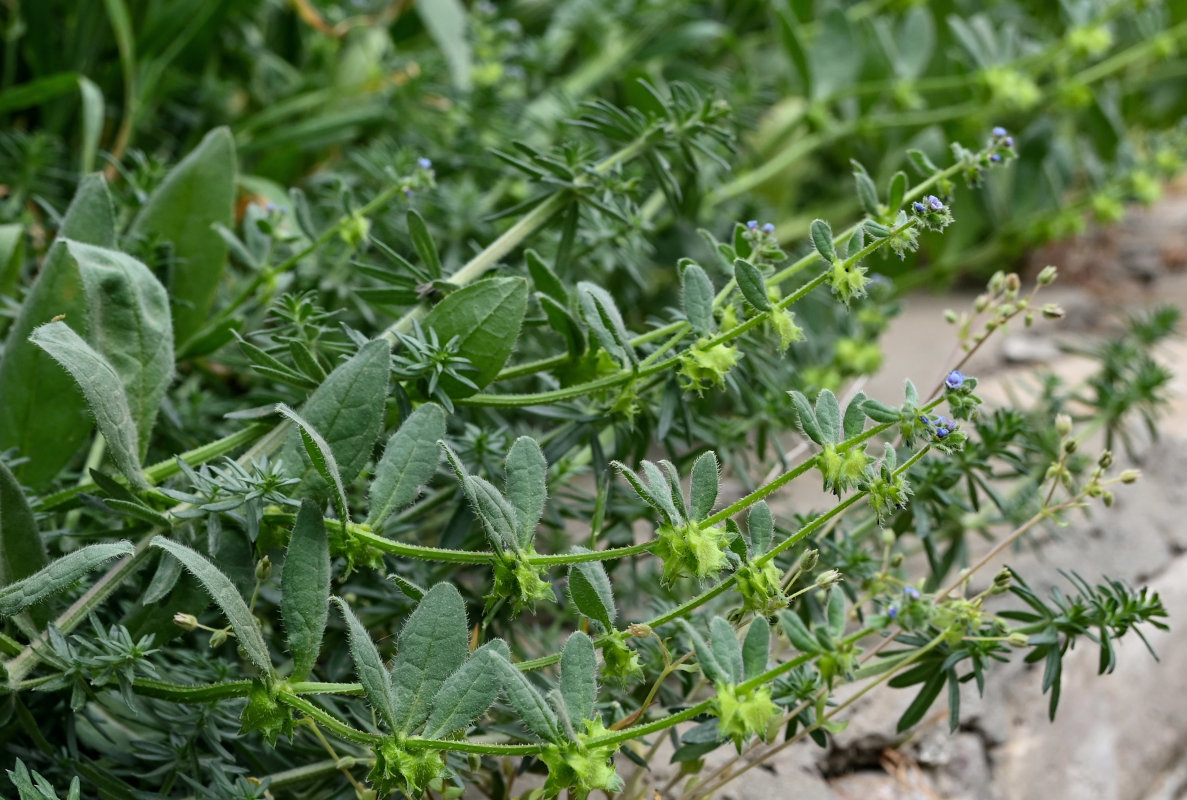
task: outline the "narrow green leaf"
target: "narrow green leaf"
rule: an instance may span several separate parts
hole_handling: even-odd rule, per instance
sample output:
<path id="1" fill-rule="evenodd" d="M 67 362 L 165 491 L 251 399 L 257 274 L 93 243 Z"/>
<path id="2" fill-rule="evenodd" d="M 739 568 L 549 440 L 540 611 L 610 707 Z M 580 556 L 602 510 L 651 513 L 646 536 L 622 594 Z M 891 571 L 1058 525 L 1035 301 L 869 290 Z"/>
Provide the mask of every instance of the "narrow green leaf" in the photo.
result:
<path id="1" fill-rule="evenodd" d="M 921 177 L 930 177 L 940 170 L 923 151 L 916 149 L 911 149 L 907 151 L 907 157 L 912 167 L 919 173 Z"/>
<path id="2" fill-rule="evenodd" d="M 529 249 L 525 253 L 525 260 L 536 291 L 552 299 L 561 305 L 568 303 L 568 293 L 563 283 L 555 273 L 534 250 Z"/>
<path id="3" fill-rule="evenodd" d="M 802 620 L 794 611 L 781 611 L 778 616 L 780 624 L 792 645 L 802 653 L 818 653 L 823 651 L 819 642 Z"/>
<path id="4" fill-rule="evenodd" d="M 716 454 L 712 451 L 708 451 L 697 458 L 692 468 L 690 493 L 691 497 L 691 512 L 694 519 L 699 521 L 709 516 L 716 502 L 719 489 L 719 468 Z"/>
<path id="5" fill-rule="evenodd" d="M 493 547 L 498 551 L 518 551 L 519 541 L 515 531 L 518 523 L 516 511 L 495 487 L 484 479 L 470 475 L 453 450 L 443 442 L 439 442 L 458 480 L 463 492 L 483 527 Z"/>
<path id="6" fill-rule="evenodd" d="M 680 619 L 678 623 L 689 637 L 692 642 L 698 664 L 706 679 L 714 683 L 719 681 L 728 683 L 733 682 L 733 677 L 727 665 L 720 664 L 715 652 L 700 633 L 686 620 Z"/>
<path id="7" fill-rule="evenodd" d="M 617 614 L 611 585 L 603 565 L 599 560 L 590 562 L 578 562 L 571 565 L 568 574 L 568 588 L 570 598 L 579 613 L 601 624 L 606 632 L 613 630 Z M 572 552 L 588 552 L 585 548 L 573 547 Z"/>
<path id="8" fill-rule="evenodd" d="M 821 219 L 816 219 L 811 223 L 810 230 L 811 239 L 816 250 L 826 261 L 832 262 L 836 261 L 836 254 L 831 227 L 827 222 Z"/>
<path id="9" fill-rule="evenodd" d="M 547 741 L 560 742 L 563 738 L 560 733 L 557 717 L 538 690 L 533 686 L 527 676 L 504 657 L 497 660 L 503 679 L 503 688 L 512 706 L 528 729 Z"/>
<path id="10" fill-rule="evenodd" d="M 89 310 L 87 339 L 93 347 L 105 357 L 120 376 L 131 414 L 136 423 L 141 458 L 146 455 L 150 437 L 162 400 L 173 376 L 173 333 L 170 319 L 169 300 L 164 288 L 144 264 L 120 252 L 66 239 L 67 252 L 75 260 L 85 288 Z"/>
<path id="11" fill-rule="evenodd" d="M 892 178 L 889 186 L 888 207 L 893 215 L 902 205 L 909 185 L 906 173 L 900 170 L 895 173 Z"/>
<path id="12" fill-rule="evenodd" d="M 749 511 L 747 517 L 747 526 L 752 548 L 751 558 L 765 554 L 770 548 L 774 532 L 773 517 L 769 507 L 765 501 L 758 501 Z"/>
<path id="13" fill-rule="evenodd" d="M 82 122 L 80 136 L 81 144 L 79 156 L 79 171 L 84 174 L 89 173 L 93 170 L 104 120 L 104 101 L 102 93 L 98 86 L 87 78 L 80 75 L 77 80 L 78 88 L 80 94 Z"/>
<path id="14" fill-rule="evenodd" d="M 466 29 L 467 13 L 460 0 L 418 0 L 415 7 L 425 27 L 436 44 L 440 48 L 448 66 L 452 82 L 457 89 L 467 92 L 471 85 L 472 60 L 469 39 Z"/>
<path id="15" fill-rule="evenodd" d="M 132 224 L 129 235 L 142 241 L 171 242 L 174 259 L 169 293 L 173 303 L 173 320 L 175 341 L 182 346 L 207 323 L 217 287 L 224 271 L 227 253 L 226 242 L 211 228 L 216 222 L 228 227 L 232 226 L 235 192 L 236 156 L 233 136 L 228 128 L 222 127 L 209 132 L 198 146 L 172 169 L 150 197 Z"/>
<path id="16" fill-rule="evenodd" d="M 437 279 L 442 277 L 442 267 L 435 243 L 422 216 L 414 209 L 409 209 L 406 218 L 413 245 L 431 278 Z"/>
<path id="17" fill-rule="evenodd" d="M 51 562 L 39 570 L 15 582 L 0 588 L 0 617 L 13 616 L 28 607 L 69 588 L 78 580 L 111 559 L 120 556 L 132 555 L 134 549 L 130 542 L 122 542 L 96 544 L 83 547 Z"/>
<path id="18" fill-rule="evenodd" d="M 835 587 L 830 591 L 827 609 L 829 630 L 834 639 L 838 639 L 844 635 L 846 621 L 844 592 Z"/>
<path id="19" fill-rule="evenodd" d="M 312 394 L 300 409 L 300 416 L 320 433 L 337 463 L 342 482 L 347 485 L 353 482 L 371 457 L 374 444 L 383 428 L 384 406 L 390 374 L 390 352 L 385 341 L 377 340 L 365 344 L 354 356 L 340 364 Z M 302 458 L 302 441 L 299 433 L 294 430 L 280 453 L 288 474 L 302 479 L 304 494 L 315 496 L 330 489 L 311 462 Z"/>
<path id="20" fill-rule="evenodd" d="M 87 332 L 88 306 L 80 274 L 64 243 L 55 243 L 50 249 L 40 273 L 22 303 L 18 315 L 9 332 L 0 368 L 0 449 L 13 448 L 30 459 L 13 470 L 18 479 L 36 490 L 48 484 L 86 441 L 94 425 L 83 396 L 73 380 L 45 351 L 28 341 L 34 328 L 64 314 L 65 322 L 81 335 Z M 115 211 L 107 186 L 101 175 L 87 175 L 82 178 L 57 234 L 61 237 L 108 247 L 115 247 Z"/>
<path id="21" fill-rule="evenodd" d="M 349 645 L 356 672 L 368 702 L 392 732 L 399 730 L 397 723 L 397 701 L 391 678 L 374 643 L 365 628 L 343 599 L 338 597 L 331 598 L 337 605 L 349 629 Z"/>
<path id="22" fill-rule="evenodd" d="M 132 485 L 144 489 L 148 485 L 141 473 L 136 425 L 130 411 L 120 376 L 106 359 L 87 344 L 82 338 L 63 322 L 56 321 L 33 330 L 30 340 L 44 350 L 72 376 L 83 393 L 116 463 Z"/>
<path id="23" fill-rule="evenodd" d="M 440 583 L 429 589 L 398 635 L 397 654 L 391 673 L 398 702 L 395 730 L 407 733 L 419 726 L 428 717 L 438 693 L 445 682 L 465 661 L 469 652 L 469 638 L 464 601 L 456 588 L 450 583 Z"/>
<path id="24" fill-rule="evenodd" d="M 621 364 L 628 367 L 637 363 L 637 358 L 621 315 L 613 298 L 607 291 L 593 283 L 582 281 L 577 284 L 578 297 L 583 317 L 602 347 Z"/>
<path id="25" fill-rule="evenodd" d="M 729 683 L 740 683 L 743 679 L 743 658 L 742 649 L 734 629 L 724 617 L 716 616 L 710 621 L 710 644 L 717 662 L 725 670 Z"/>
<path id="26" fill-rule="evenodd" d="M 203 555 L 181 544 L 157 535 L 152 541 L 152 545 L 163 549 L 181 562 L 185 567 L 203 586 L 215 604 L 223 611 L 236 635 L 238 642 L 248 657 L 262 673 L 268 676 L 274 675 L 268 650 L 258 622 L 228 577 Z"/>
<path id="27" fill-rule="evenodd" d="M 843 439 L 847 440 L 857 436 L 863 431 L 866 418 L 864 407 L 866 400 L 864 393 L 858 392 L 851 400 L 846 408 L 843 418 Z"/>
<path id="28" fill-rule="evenodd" d="M 735 259 L 734 264 L 734 277 L 745 300 L 760 311 L 768 311 L 772 308 L 764 278 L 757 266 L 743 259 Z"/>
<path id="29" fill-rule="evenodd" d="M 597 691 L 595 650 L 591 639 L 584 632 L 576 631 L 570 635 L 562 651 L 561 662 L 560 687 L 565 707 L 571 720 L 582 721 L 594 719 L 594 707 Z"/>
<path id="30" fill-rule="evenodd" d="M 865 213 L 873 217 L 880 216 L 880 205 L 876 186 L 863 165 L 855 160 L 851 162 L 859 201 Z"/>
<path id="31" fill-rule="evenodd" d="M 751 623 L 743 642 L 742 649 L 742 657 L 744 669 L 744 680 L 751 680 L 766 671 L 769 658 L 770 642 L 770 626 L 766 619 L 757 616 Z"/>
<path id="32" fill-rule="evenodd" d="M 842 442 L 842 424 L 840 406 L 835 394 L 830 389 L 821 389 L 816 401 L 815 412 L 816 419 L 826 440 L 821 444 Z"/>
<path id="33" fill-rule="evenodd" d="M 567 308 L 549 296 L 539 296 L 539 301 L 551 328 L 559 333 L 564 337 L 567 350 L 571 358 L 576 359 L 585 353 L 586 345 L 585 335 L 573 316 Z"/>
<path id="34" fill-rule="evenodd" d="M 445 413 L 437 404 L 427 403 L 414 410 L 389 439 L 382 457 L 377 465 L 369 496 L 370 512 L 366 524 L 378 529 L 391 513 L 411 503 L 418 495 L 422 485 L 428 481 L 436 471 L 441 456 L 437 443 L 446 433 Z"/>
<path id="35" fill-rule="evenodd" d="M 699 337 L 710 337 L 716 328 L 713 313 L 714 287 L 704 269 L 694 262 L 684 259 L 681 274 L 682 297 L 685 314 L 694 331 Z"/>
<path id="36" fill-rule="evenodd" d="M 433 709 L 425 725 L 424 736 L 431 738 L 439 738 L 466 728 L 492 705 L 502 688 L 504 675 L 499 663 L 505 658 L 501 649 L 507 646 L 498 639 L 477 649 L 464 665 L 449 677 L 442 686 L 434 701 Z"/>
<path id="37" fill-rule="evenodd" d="M 828 442 L 816 417 L 815 412 L 805 395 L 798 391 L 792 390 L 787 393 L 792 398 L 796 413 L 796 423 L 802 433 L 814 442 L 822 446 Z"/>
<path id="38" fill-rule="evenodd" d="M 341 474 L 332 450 L 320 433 L 306 420 L 285 404 L 277 404 L 276 410 L 296 424 L 305 452 L 313 466 L 326 485 L 332 486 L 333 498 L 340 519 L 344 524 L 350 521 L 347 498 Z"/>
<path id="39" fill-rule="evenodd" d="M 543 513 L 547 492 L 547 463 L 539 445 L 533 438 L 524 436 L 517 439 L 509 451 L 506 460 L 506 498 L 514 508 L 516 519 L 516 534 L 520 549 L 528 550 L 534 537 L 536 527 Z"/>
<path id="40" fill-rule="evenodd" d="M 448 295 L 430 311 L 423 321 L 424 329 L 435 331 L 440 342 L 444 343 L 457 338 L 457 353 L 471 361 L 476 370 L 465 375 L 475 386 L 468 386 L 447 376 L 442 378 L 441 385 L 450 397 L 459 398 L 466 397 L 488 385 L 503 367 L 512 352 L 520 331 L 527 306 L 528 292 L 527 282 L 523 278 L 500 277 L 483 280 Z"/>
<path id="41" fill-rule="evenodd" d="M 306 680 L 319 655 L 328 616 L 331 569 L 328 539 L 320 508 L 312 500 L 304 499 L 298 512 L 286 553 L 281 579 L 282 594 L 281 613 L 287 635 L 288 646 L 294 662 L 290 679 L 296 681 Z"/>
<path id="42" fill-rule="evenodd" d="M 179 561 L 162 553 L 155 572 L 140 600 L 142 606 L 153 606 L 165 599 L 176 586 L 183 572 L 183 567 Z"/>
<path id="43" fill-rule="evenodd" d="M 27 577 L 46 566 L 49 561 L 45 546 L 39 532 L 34 515 L 18 482 L 5 463 L 0 462 L 0 586 L 5 586 Z"/>
<path id="44" fill-rule="evenodd" d="M 923 685 L 918 693 L 898 721 L 896 728 L 899 733 L 908 729 L 920 721 L 937 698 L 945 683 L 946 677 L 944 672 L 937 670 Z"/>

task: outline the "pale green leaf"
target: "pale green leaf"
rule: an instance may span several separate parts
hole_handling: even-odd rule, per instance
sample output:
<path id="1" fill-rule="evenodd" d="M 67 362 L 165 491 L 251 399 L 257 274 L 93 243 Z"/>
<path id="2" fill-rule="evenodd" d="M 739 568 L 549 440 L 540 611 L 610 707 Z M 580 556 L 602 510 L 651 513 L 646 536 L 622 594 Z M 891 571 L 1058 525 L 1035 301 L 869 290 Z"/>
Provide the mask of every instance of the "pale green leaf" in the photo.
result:
<path id="1" fill-rule="evenodd" d="M 713 312 L 714 288 L 704 269 L 696 263 L 686 260 L 681 274 L 682 298 L 685 315 L 697 336 L 706 337 L 711 336 L 715 328 Z"/>
<path id="2" fill-rule="evenodd" d="M 282 594 L 281 611 L 294 664 L 290 680 L 304 681 L 318 658 L 327 621 L 330 590 L 331 565 L 327 534 L 321 511 L 313 501 L 305 498 L 298 512 L 286 553 L 281 579 Z"/>
<path id="3" fill-rule="evenodd" d="M 445 58 L 453 85 L 459 90 L 466 91 L 471 87 L 472 56 L 467 31 L 467 13 L 464 5 L 458 0 L 418 0 L 415 7 L 425 27 Z"/>
<path id="4" fill-rule="evenodd" d="M 456 338 L 458 354 L 469 359 L 476 371 L 464 373 L 475 386 L 468 386 L 448 376 L 443 376 L 440 385 L 450 397 L 459 398 L 466 397 L 488 385 L 503 367 L 510 356 L 520 331 L 527 306 L 528 292 L 527 282 L 523 278 L 500 277 L 483 280 L 448 295 L 429 312 L 423 323 L 424 329 L 435 331 L 440 342 L 444 343 Z"/>
<path id="5" fill-rule="evenodd" d="M 769 658 L 770 642 L 770 627 L 766 619 L 757 616 L 751 623 L 743 642 L 742 649 L 742 656 L 744 671 L 744 679 L 751 680 L 766 671 Z"/>
<path id="6" fill-rule="evenodd" d="M 469 637 L 464 603 L 459 592 L 451 583 L 441 583 L 431 587 L 407 621 L 399 634 L 396 657 L 391 673 L 398 701 L 396 731 L 409 732 L 417 727 L 428 717 L 438 693 L 445 682 L 465 661 L 469 651 Z"/>
<path id="7" fill-rule="evenodd" d="M 114 543 L 104 543 L 85 546 L 51 562 L 41 569 L 16 582 L 0 588 L 0 617 L 11 616 L 57 593 L 67 590 L 82 577 L 113 558 L 132 554 L 134 549 L 130 542 L 123 541 Z"/>
<path id="8" fill-rule="evenodd" d="M 374 643 L 365 628 L 343 599 L 335 597 L 331 599 L 337 604 L 349 630 L 349 645 L 356 672 L 368 702 L 392 732 L 397 731 L 397 701 L 391 678 Z"/>
<path id="9" fill-rule="evenodd" d="M 370 512 L 366 524 L 378 529 L 390 514 L 412 502 L 420 492 L 421 486 L 431 478 L 436 470 L 440 457 L 437 441 L 444 437 L 446 428 L 444 411 L 437 404 L 427 403 L 414 410 L 389 439 L 382 457 L 375 469 L 375 476 L 370 488 Z"/>
<path id="10" fill-rule="evenodd" d="M 506 499 L 514 509 L 516 522 L 516 535 L 520 549 L 525 550 L 531 545 L 537 525 L 543 513 L 547 491 L 547 464 L 540 446 L 534 439 L 525 436 L 518 438 L 509 451 L 505 461 L 506 477 Z"/>
<path id="11" fill-rule="evenodd" d="M 592 720 L 594 716 L 594 705 L 597 693 L 596 676 L 596 661 L 593 643 L 589 636 L 579 630 L 570 635 L 562 651 L 561 663 L 560 687 L 565 707 L 571 720 L 576 721 Z"/>
<path id="12" fill-rule="evenodd" d="M 612 631 L 617 613 L 610 582 L 602 563 L 598 561 L 576 562 L 570 566 L 568 578 L 569 595 L 578 612 L 587 617 L 601 624 L 606 631 Z M 585 548 L 574 547 L 573 552 L 588 552 Z"/>
<path id="13" fill-rule="evenodd" d="M 716 454 L 712 451 L 708 451 L 699 457 L 694 463 L 691 475 L 691 485 L 690 489 L 692 517 L 696 520 L 702 520 L 709 516 L 716 502 L 719 488 L 719 468 Z"/>
<path id="14" fill-rule="evenodd" d="M 476 650 L 466 663 L 446 680 L 434 701 L 434 707 L 425 725 L 424 736 L 432 738 L 438 738 L 466 728 L 490 707 L 502 689 L 503 673 L 499 663 L 504 657 L 501 646 L 492 641 Z M 506 643 L 496 640 L 504 647 Z"/>
<path id="15" fill-rule="evenodd" d="M 505 658 L 500 658 L 498 662 L 503 678 L 503 687 L 509 701 L 527 728 L 547 741 L 558 742 L 562 740 L 556 715 L 540 693 L 523 673 Z"/>

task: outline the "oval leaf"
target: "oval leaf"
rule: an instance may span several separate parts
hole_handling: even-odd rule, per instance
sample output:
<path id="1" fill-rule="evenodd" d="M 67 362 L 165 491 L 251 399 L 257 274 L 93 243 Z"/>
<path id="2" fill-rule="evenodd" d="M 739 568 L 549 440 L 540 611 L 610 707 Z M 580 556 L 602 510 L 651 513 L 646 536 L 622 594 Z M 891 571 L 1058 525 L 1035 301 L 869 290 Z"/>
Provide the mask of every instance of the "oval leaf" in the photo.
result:
<path id="1" fill-rule="evenodd" d="M 440 459 L 437 441 L 444 437 L 446 429 L 444 411 L 437 404 L 427 403 L 414 410 L 389 439 L 381 459 L 377 465 L 369 496 L 371 510 L 366 523 L 373 528 L 378 528 L 390 514 L 412 502 L 418 495 L 422 485 L 433 476 Z"/>
<path id="2" fill-rule="evenodd" d="M 601 561 L 575 562 L 570 567 L 568 577 L 568 589 L 571 600 L 579 613 L 601 624 L 606 632 L 612 631 L 617 614 L 610 582 Z M 572 552 L 590 552 L 584 548 L 574 547 Z"/>
<path id="3" fill-rule="evenodd" d="M 318 657 L 328 617 L 331 568 L 328 540 L 321 511 L 313 501 L 306 499 L 301 504 L 287 549 L 281 577 L 282 594 L 281 611 L 294 664 L 290 680 L 301 681 L 307 677 Z"/>
<path id="4" fill-rule="evenodd" d="M 503 685 L 503 673 L 498 663 L 503 657 L 500 648 L 493 643 L 488 643 L 474 652 L 470 659 L 443 684 L 434 702 L 433 710 L 426 723 L 424 735 L 431 738 L 438 738 L 466 728 L 492 705 Z"/>
<path id="5" fill-rule="evenodd" d="M 547 492 L 547 463 L 539 445 L 533 438 L 524 436 L 517 439 L 509 451 L 506 460 L 506 498 L 515 510 L 517 538 L 521 549 L 525 550 L 531 545 L 537 525 L 543 513 Z"/>
<path id="6" fill-rule="evenodd" d="M 702 267 L 692 261 L 685 261 L 681 275 L 683 307 L 687 318 L 696 334 L 703 337 L 711 336 L 715 328 L 713 312 L 714 289 L 711 281 Z"/>
<path id="7" fill-rule="evenodd" d="M 465 661 L 469 652 L 469 636 L 464 602 L 453 584 L 440 583 L 430 589 L 410 616 L 399 634 L 397 656 L 392 668 L 392 677 L 398 701 L 396 731 L 409 732 L 425 721 L 443 684 Z"/>
<path id="8" fill-rule="evenodd" d="M 594 705 L 597 693 L 596 676 L 596 661 L 593 643 L 589 636 L 579 630 L 570 635 L 562 651 L 561 664 L 560 686 L 565 707 L 571 720 L 578 721 L 592 720 L 594 716 Z"/>
<path id="9" fill-rule="evenodd" d="M 765 281 L 760 270 L 753 264 L 743 259 L 736 259 L 734 263 L 734 276 L 740 290 L 746 301 L 760 311 L 768 311 L 772 308 L 767 292 Z"/>

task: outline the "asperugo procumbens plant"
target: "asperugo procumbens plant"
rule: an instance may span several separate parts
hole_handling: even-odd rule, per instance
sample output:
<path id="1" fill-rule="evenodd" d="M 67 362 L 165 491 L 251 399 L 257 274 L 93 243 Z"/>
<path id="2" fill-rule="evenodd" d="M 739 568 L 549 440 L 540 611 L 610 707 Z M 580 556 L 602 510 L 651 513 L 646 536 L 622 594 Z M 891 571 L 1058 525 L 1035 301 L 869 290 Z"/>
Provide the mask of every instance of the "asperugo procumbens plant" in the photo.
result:
<path id="1" fill-rule="evenodd" d="M 1085 459 L 1065 410 L 1079 397 L 1082 428 L 1125 423 L 1103 377 L 1094 394 L 1049 385 L 1032 408 L 986 408 L 964 363 L 995 329 L 1060 313 L 1000 274 L 958 327 L 957 356 L 932 391 L 881 400 L 796 380 L 769 386 L 767 367 L 837 340 L 836 320 L 855 348 L 873 344 L 886 310 L 871 269 L 877 257 L 913 253 L 918 232 L 953 224 L 953 180 L 974 183 L 1015 156 L 1009 132 L 994 129 L 943 168 L 913 153 L 921 182 L 897 171 L 884 194 L 860 167 L 855 186 L 868 213 L 838 233 L 824 220 L 813 221 L 808 245 L 780 242 L 771 224 L 709 220 L 680 263 L 666 266 L 674 305 L 638 313 L 580 271 L 582 260 L 614 256 L 615 220 L 632 222 L 638 193 L 658 191 L 676 210 L 730 142 L 727 107 L 685 86 L 646 87 L 645 109 L 595 103 L 581 119 L 583 147 L 502 155 L 531 178 L 526 204 L 486 248 L 445 251 L 415 208 L 406 210 L 407 242 L 373 240 L 370 220 L 432 188 L 432 165 L 422 161 L 370 202 L 318 227 L 303 208 L 249 210 L 234 229 L 234 144 L 225 130 L 212 132 L 132 215 L 116 205 L 102 177 L 84 178 L 10 330 L 1 364 L 0 601 L 5 746 L 22 760 L 11 774 L 23 798 L 46 796 L 70 775 L 104 796 L 459 796 L 470 785 L 495 797 L 710 795 L 770 752 L 837 730 L 852 699 L 836 705 L 832 694 L 842 683 L 919 688 L 899 727 L 914 726 L 946 688 L 952 726 L 959 724 L 959 688 L 1017 649 L 1046 664 L 1043 688 L 1058 703 L 1062 657 L 1075 642 L 1097 642 L 1107 672 L 1117 638 L 1165 615 L 1156 594 L 1074 578 L 1076 597 L 1042 598 L 1008 571 L 986 579 L 980 570 L 1025 534 L 1137 477 L 1111 469 L 1111 454 Z M 318 298 L 323 257 L 358 260 L 356 307 L 328 311 Z M 836 499 L 828 509 L 789 513 L 778 490 L 815 472 Z M 763 402 L 776 429 L 801 442 L 788 452 L 737 424 L 729 404 Z M 647 766 L 669 736 L 688 782 L 648 787 Z M 700 775 L 701 755 L 728 744 L 741 759 Z M 165 249 L 170 270 L 156 273 L 127 252 Z M 1142 353 L 1174 327 L 1163 322 L 1126 341 Z M 996 534 L 994 550 L 975 557 L 966 533 Z M 1153 414 L 1161 399 L 1154 384 L 1130 405 Z M 923 550 L 927 566 L 909 575 L 903 554 Z M 1003 592 L 1021 602 L 999 612 L 984 601 Z M 248 271 L 223 274 L 227 247 Z M 515 787 L 522 773 L 547 773 L 535 788 Z M 747 489 L 722 488 L 723 464 Z M 775 461 L 777 470 L 755 484 L 750 476 Z"/>

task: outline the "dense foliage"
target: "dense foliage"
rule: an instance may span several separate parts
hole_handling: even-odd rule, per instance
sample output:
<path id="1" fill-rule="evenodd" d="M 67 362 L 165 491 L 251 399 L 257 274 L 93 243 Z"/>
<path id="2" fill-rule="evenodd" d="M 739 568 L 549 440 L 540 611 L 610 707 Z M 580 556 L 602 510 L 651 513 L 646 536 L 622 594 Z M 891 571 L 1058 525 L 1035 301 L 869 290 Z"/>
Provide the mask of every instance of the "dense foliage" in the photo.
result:
<path id="1" fill-rule="evenodd" d="M 1108 220 L 1180 168 L 1184 10 L 1157 2 L 967 3 L 636 2 L 343 4 L 109 0 L 6 5 L 0 98 L 0 290 L 7 300 L 0 374 L 0 746 L 20 798 L 68 797 L 459 796 L 467 785 L 497 798 L 605 791 L 651 798 L 646 766 L 669 736 L 682 769 L 662 793 L 704 799 L 767 755 L 807 737 L 823 744 L 846 718 L 834 690 L 855 680 L 914 692 L 899 729 L 915 726 L 943 694 L 955 729 L 962 682 L 982 683 L 1015 650 L 1044 665 L 1042 688 L 1057 711 L 1063 655 L 1078 641 L 1094 641 L 1109 672 L 1117 639 L 1166 616 L 1157 596 L 1114 580 L 1071 577 L 1073 595 L 1042 596 L 1011 570 L 980 574 L 1021 538 L 1137 479 L 1106 451 L 1086 454 L 1094 430 L 1127 447 L 1136 420 L 1154 432 L 1170 376 L 1150 349 L 1175 330 L 1177 315 L 1159 310 L 1091 353 L 1100 368 L 1083 387 L 1046 379 L 1027 407 L 991 407 L 964 364 L 995 332 L 1062 316 L 1041 294 L 1055 268 L 1028 280 L 983 266 L 1083 223 L 1086 208 Z M 951 312 L 954 342 L 923 359 L 902 397 L 866 398 L 855 380 L 880 368 L 879 338 L 897 307 L 895 285 L 956 271 L 988 281 L 972 309 Z M 822 482 L 821 507 L 788 509 L 778 491 L 796 479 Z M 701 756 L 730 745 L 740 757 L 709 773 Z"/>

